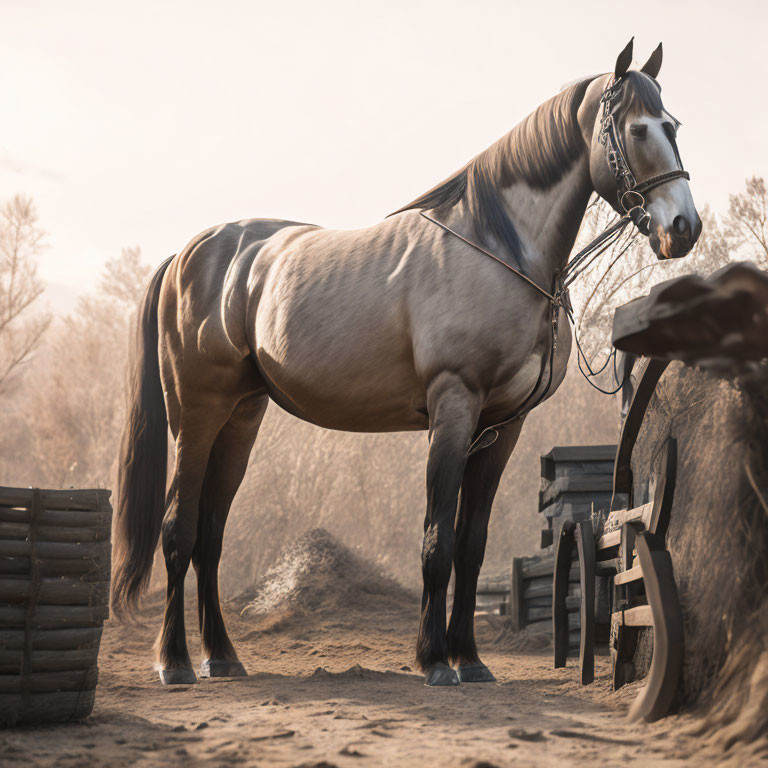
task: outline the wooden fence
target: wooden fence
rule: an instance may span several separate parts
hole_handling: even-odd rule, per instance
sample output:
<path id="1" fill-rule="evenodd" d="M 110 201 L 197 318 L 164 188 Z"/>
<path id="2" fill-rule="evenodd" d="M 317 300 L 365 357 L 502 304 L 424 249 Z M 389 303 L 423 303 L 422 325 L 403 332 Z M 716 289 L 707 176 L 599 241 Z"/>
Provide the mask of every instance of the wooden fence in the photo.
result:
<path id="1" fill-rule="evenodd" d="M 508 617 L 514 631 L 527 630 L 552 635 L 552 618 L 554 557 L 550 555 L 513 558 L 511 570 L 507 573 L 481 578 L 478 583 L 477 613 L 490 613 Z M 578 565 L 574 564 L 569 575 L 569 587 L 566 602 L 568 611 L 572 613 L 569 647 L 578 648 L 579 638 L 579 610 L 581 593 L 579 581 Z"/>
<path id="2" fill-rule="evenodd" d="M 477 612 L 508 616 L 515 630 L 527 629 L 552 635 L 553 576 L 554 566 L 553 538 L 558 535 L 564 522 L 586 520 L 600 513 L 607 513 L 610 507 L 616 445 L 558 446 L 541 457 L 541 484 L 539 496 L 539 511 L 544 517 L 547 526 L 542 532 L 542 555 L 513 558 L 511 569 L 503 574 L 481 577 L 478 584 Z M 565 603 L 569 614 L 569 649 L 578 648 L 580 623 L 579 610 L 581 595 L 578 566 L 574 561 L 570 569 L 568 590 Z"/>

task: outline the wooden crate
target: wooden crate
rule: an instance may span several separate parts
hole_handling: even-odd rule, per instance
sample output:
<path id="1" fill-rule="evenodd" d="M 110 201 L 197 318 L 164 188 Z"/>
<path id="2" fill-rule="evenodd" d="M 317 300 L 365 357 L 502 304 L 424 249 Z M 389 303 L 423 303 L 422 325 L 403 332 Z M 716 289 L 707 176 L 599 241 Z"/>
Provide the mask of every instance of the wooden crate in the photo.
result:
<path id="1" fill-rule="evenodd" d="M 547 527 L 542 530 L 541 539 L 542 550 L 550 548 L 557 537 L 564 521 L 589 519 L 591 515 L 604 511 L 606 515 L 610 508 L 613 482 L 613 471 L 616 445 L 586 445 L 582 446 L 557 446 L 541 457 L 541 485 L 539 495 L 539 512 L 543 515 Z"/>
<path id="2" fill-rule="evenodd" d="M 511 572 L 481 578 L 478 583 L 476 612 L 497 614 L 508 616 L 514 629 L 518 631 L 526 628 L 552 635 L 552 618 L 554 557 L 550 555 L 513 558 Z M 574 614 L 571 648 L 579 648 L 579 625 L 578 614 L 581 594 L 580 590 L 578 564 L 574 563 L 569 576 L 568 611 Z"/>
<path id="3" fill-rule="evenodd" d="M 97 659 L 103 623 L 108 616 L 112 510 L 109 500 L 110 492 L 102 489 L 57 491 L 0 487 L 0 725 L 84 719 L 92 712 L 97 680 Z"/>

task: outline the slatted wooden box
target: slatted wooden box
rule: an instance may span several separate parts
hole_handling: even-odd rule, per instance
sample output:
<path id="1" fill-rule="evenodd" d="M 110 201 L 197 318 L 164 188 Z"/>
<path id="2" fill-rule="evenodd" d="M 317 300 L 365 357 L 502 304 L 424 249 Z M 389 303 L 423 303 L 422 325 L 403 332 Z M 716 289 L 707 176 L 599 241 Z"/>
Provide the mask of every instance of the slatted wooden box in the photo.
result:
<path id="1" fill-rule="evenodd" d="M 547 527 L 542 530 L 541 541 L 542 549 L 549 549 L 558 538 L 563 522 L 570 520 L 578 521 L 587 519 L 601 511 L 609 513 L 612 495 L 614 459 L 616 454 L 616 445 L 587 445 L 583 446 L 557 446 L 541 457 L 541 487 L 539 495 L 539 512 L 545 516 Z"/>
<path id="2" fill-rule="evenodd" d="M 112 510 L 109 500 L 110 492 L 102 489 L 57 491 L 0 487 L 0 725 L 84 719 L 93 709 L 97 679 L 97 661 L 103 623 L 108 616 Z"/>

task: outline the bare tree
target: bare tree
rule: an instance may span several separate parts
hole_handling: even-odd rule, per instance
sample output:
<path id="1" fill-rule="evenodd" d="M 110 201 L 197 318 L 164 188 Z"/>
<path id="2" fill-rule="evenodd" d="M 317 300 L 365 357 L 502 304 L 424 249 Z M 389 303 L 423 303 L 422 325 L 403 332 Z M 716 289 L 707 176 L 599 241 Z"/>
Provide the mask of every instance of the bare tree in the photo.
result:
<path id="1" fill-rule="evenodd" d="M 733 252 L 754 261 L 763 269 L 768 268 L 768 191 L 765 180 L 760 176 L 747 179 L 744 192 L 729 195 L 729 209 L 725 221 L 725 233 Z"/>
<path id="2" fill-rule="evenodd" d="M 18 397 L 14 415 L 18 422 L 17 433 L 24 439 L 24 455 L 16 462 L 10 444 L 6 456 L 0 444 L 0 467 L 19 481 L 67 487 L 72 485 L 109 486 L 125 409 L 125 372 L 128 359 L 129 329 L 136 312 L 150 268 L 141 262 L 139 249 L 125 249 L 119 257 L 107 263 L 97 292 L 81 298 L 75 311 L 57 324 L 46 341 L 45 359 L 35 363 L 37 375 L 30 377 L 30 383 Z"/>
<path id="3" fill-rule="evenodd" d="M 656 283 L 689 273 L 707 275 L 728 263 L 732 257 L 732 239 L 707 205 L 700 212 L 703 223 L 702 235 L 691 253 L 684 258 L 670 261 L 659 261 L 646 241 L 631 225 L 615 243 L 591 263 L 573 286 L 572 299 L 575 308 L 576 324 L 575 329 L 587 358 L 598 367 L 602 364 L 601 357 L 609 354 L 613 314 L 616 307 L 638 296 L 646 294 Z M 590 205 L 576 245 L 577 250 L 582 247 L 610 224 L 616 215 L 603 201 Z"/>
<path id="4" fill-rule="evenodd" d="M 51 318 L 47 313 L 33 313 L 34 306 L 44 290 L 44 285 L 38 277 L 36 260 L 44 246 L 45 233 L 38 225 L 37 212 L 31 199 L 18 195 L 0 208 L 0 393 L 6 391 L 23 364 L 28 361 L 50 324 Z"/>
<path id="5" fill-rule="evenodd" d="M 141 249 L 137 246 L 130 248 L 123 248 L 120 256 L 106 262 L 99 286 L 101 293 L 105 296 L 116 300 L 125 307 L 134 309 L 139 306 L 144 294 L 151 271 L 150 265 L 143 263 Z"/>

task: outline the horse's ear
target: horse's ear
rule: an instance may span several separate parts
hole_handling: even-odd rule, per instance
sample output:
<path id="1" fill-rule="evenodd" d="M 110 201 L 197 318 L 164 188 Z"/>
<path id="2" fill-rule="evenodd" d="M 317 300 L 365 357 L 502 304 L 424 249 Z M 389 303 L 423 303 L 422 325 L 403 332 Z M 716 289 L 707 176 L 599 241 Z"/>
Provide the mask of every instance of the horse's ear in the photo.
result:
<path id="1" fill-rule="evenodd" d="M 640 71 L 648 75 L 654 79 L 657 79 L 662 62 L 663 55 L 662 44 L 661 42 L 653 52 L 646 63 L 643 66 Z"/>
<path id="2" fill-rule="evenodd" d="M 633 36 L 617 58 L 615 67 L 614 78 L 617 80 L 626 74 L 632 61 L 634 36 Z"/>

